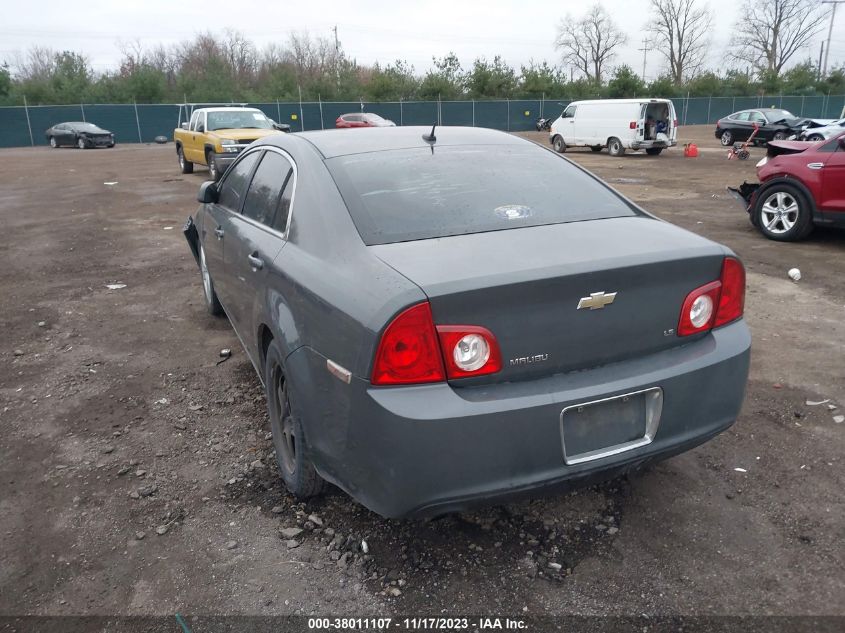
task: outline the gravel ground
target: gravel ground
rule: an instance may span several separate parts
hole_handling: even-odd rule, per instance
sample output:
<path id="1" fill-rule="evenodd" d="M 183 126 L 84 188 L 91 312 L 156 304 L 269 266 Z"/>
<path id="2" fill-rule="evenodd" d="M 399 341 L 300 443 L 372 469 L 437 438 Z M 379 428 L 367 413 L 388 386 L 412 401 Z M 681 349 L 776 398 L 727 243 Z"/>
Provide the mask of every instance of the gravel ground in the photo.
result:
<path id="1" fill-rule="evenodd" d="M 747 317 L 754 337 L 752 369 L 744 411 L 734 427 L 711 442 L 637 474 L 565 496 L 497 507 L 427 522 L 389 521 L 377 517 L 338 491 L 304 504 L 285 494 L 275 467 L 262 389 L 228 322 L 205 315 L 198 273 L 180 231 L 205 172 L 181 176 L 171 146 L 119 146 L 113 150 L 15 149 L 1 151 L 0 212 L 4 229 L 0 249 L 0 615 L 154 615 L 192 614 L 283 615 L 605 614 L 618 615 L 845 615 L 843 460 L 845 395 L 845 232 L 818 231 L 801 244 L 775 244 L 759 236 L 724 186 L 753 179 L 758 149 L 747 163 L 728 162 L 709 127 L 682 129 L 682 138 L 698 141 L 702 156 L 686 160 L 678 148 L 657 157 L 631 155 L 618 159 L 586 150 L 566 153 L 652 212 L 671 222 L 730 245 L 748 265 Z M 785 272 L 800 267 L 803 277 L 796 285 Z"/>

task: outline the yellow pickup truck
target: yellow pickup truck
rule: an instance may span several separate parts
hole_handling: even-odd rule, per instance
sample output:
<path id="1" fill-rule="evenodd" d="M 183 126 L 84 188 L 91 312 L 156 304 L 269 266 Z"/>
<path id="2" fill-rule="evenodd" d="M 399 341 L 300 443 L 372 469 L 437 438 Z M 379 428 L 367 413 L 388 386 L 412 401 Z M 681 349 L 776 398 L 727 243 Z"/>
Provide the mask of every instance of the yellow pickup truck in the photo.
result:
<path id="1" fill-rule="evenodd" d="M 207 165 L 212 179 L 217 181 L 244 148 L 257 139 L 272 134 L 291 131 L 289 125 L 275 123 L 257 108 L 239 107 L 211 107 L 194 110 L 189 121 L 174 130 L 174 140 L 180 167 L 183 174 L 193 173 L 194 164 Z"/>

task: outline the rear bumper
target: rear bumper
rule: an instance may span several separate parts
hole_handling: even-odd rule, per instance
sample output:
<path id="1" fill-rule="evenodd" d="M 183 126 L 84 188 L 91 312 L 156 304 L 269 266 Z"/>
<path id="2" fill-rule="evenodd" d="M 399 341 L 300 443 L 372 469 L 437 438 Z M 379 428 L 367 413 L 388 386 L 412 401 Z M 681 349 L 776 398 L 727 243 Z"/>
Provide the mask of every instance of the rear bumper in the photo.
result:
<path id="1" fill-rule="evenodd" d="M 559 491 L 614 476 L 648 462 L 674 455 L 703 442 L 733 424 L 743 401 L 749 365 L 750 333 L 742 320 L 712 332 L 684 346 L 648 356 L 588 370 L 517 383 L 472 387 L 453 387 L 447 384 L 376 388 L 356 377 L 347 385 L 326 372 L 326 359 L 308 348 L 301 348 L 288 357 L 289 375 L 300 398 L 293 408 L 303 418 L 308 446 L 318 471 L 372 510 L 389 517 L 434 515 L 495 501 Z M 564 407 L 660 386 L 664 397 L 660 423 L 651 444 L 591 461 L 567 465 L 564 460 L 560 415 Z"/>
<path id="2" fill-rule="evenodd" d="M 664 148 L 672 147 L 678 145 L 676 140 L 661 141 L 655 140 L 644 140 L 642 141 L 635 141 L 631 143 L 631 149 Z"/>

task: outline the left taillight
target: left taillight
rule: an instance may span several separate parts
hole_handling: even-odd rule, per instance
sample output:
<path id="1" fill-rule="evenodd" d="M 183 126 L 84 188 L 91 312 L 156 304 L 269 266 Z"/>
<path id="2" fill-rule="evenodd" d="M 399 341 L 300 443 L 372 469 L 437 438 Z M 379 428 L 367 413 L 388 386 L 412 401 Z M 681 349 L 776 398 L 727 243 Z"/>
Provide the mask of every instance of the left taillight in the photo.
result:
<path id="1" fill-rule="evenodd" d="M 374 385 L 421 384 L 495 373 L 502 368 L 501 355 L 495 336 L 485 327 L 466 325 L 434 325 L 430 304 L 423 302 L 406 309 L 394 318 L 384 330 L 377 349 L 371 380 Z"/>
<path id="2" fill-rule="evenodd" d="M 720 279 L 704 285 L 690 292 L 683 303 L 677 330 L 678 336 L 687 336 L 700 333 L 729 323 L 742 317 L 744 310 L 745 282 L 745 271 L 740 261 L 732 257 L 726 257 L 723 262 Z"/>
<path id="3" fill-rule="evenodd" d="M 445 372 L 429 303 L 423 302 L 409 308 L 398 315 L 386 328 L 381 338 L 376 354 L 371 380 L 373 385 L 390 385 L 437 382 L 445 380 Z"/>

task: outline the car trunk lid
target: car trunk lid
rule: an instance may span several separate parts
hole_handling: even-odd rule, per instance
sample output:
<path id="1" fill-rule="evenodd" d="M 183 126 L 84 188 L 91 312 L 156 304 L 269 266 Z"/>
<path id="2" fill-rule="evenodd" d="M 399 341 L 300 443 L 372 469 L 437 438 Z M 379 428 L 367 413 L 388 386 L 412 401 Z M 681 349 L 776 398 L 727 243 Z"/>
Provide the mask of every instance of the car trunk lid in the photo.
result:
<path id="1" fill-rule="evenodd" d="M 375 255 L 419 286 L 428 296 L 436 324 L 476 325 L 488 328 L 496 337 L 502 353 L 503 367 L 496 375 L 466 379 L 475 382 L 500 382 L 589 368 L 670 348 L 686 341 L 675 334 L 683 301 L 690 291 L 719 277 L 725 252 L 720 246 L 674 226 L 649 217 L 628 217 L 568 223 L 371 246 Z"/>

